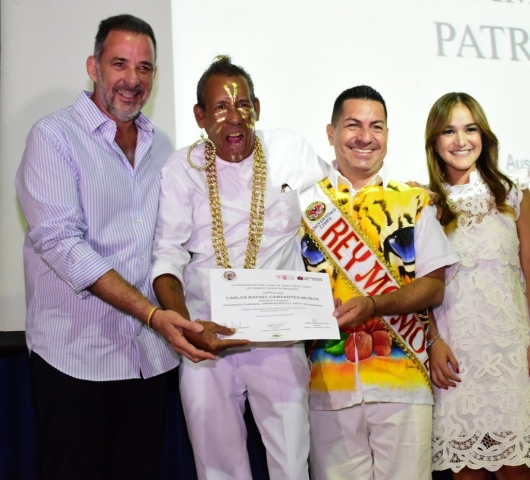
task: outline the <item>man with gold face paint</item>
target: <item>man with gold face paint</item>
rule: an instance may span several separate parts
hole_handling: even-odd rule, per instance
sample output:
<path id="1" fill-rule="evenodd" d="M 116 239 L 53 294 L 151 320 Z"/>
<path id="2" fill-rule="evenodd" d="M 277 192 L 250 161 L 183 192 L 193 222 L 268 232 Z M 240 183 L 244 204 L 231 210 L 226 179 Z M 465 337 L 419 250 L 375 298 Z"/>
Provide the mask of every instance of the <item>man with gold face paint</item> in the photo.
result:
<path id="1" fill-rule="evenodd" d="M 285 130 L 255 131 L 255 122 L 259 119 L 260 107 L 250 75 L 227 57 L 218 57 L 199 79 L 194 113 L 198 125 L 206 131 L 208 139 L 176 152 L 163 169 L 159 212 L 154 245 L 153 286 L 161 304 L 178 312 L 186 319 L 200 319 L 205 329 L 203 333 L 187 337 L 197 346 L 215 351 L 217 325 L 210 323 L 209 272 L 211 268 L 245 268 L 276 269 L 300 271 L 304 269 L 298 237 L 300 222 L 298 191 L 325 177 L 328 167 L 299 135 Z M 184 359 L 180 367 L 181 393 L 199 479 L 252 479 L 246 445 L 246 432 L 242 414 L 247 397 L 266 448 L 270 479 L 308 479 L 309 430 L 308 413 L 309 368 L 302 344 L 277 346 L 250 346 L 244 350 L 222 352 L 213 360 L 195 364 Z"/>
<path id="2" fill-rule="evenodd" d="M 428 371 L 427 344 L 421 315 L 416 312 L 441 303 L 444 293 L 445 267 L 460 261 L 435 218 L 436 208 L 429 206 L 429 197 L 423 189 L 410 187 L 390 179 L 383 166 L 387 150 L 388 131 L 386 105 L 381 95 L 371 87 L 361 85 L 344 91 L 335 101 L 331 122 L 327 127 L 328 138 L 335 151 L 336 157 L 328 177 L 300 194 L 303 217 L 302 250 L 308 271 L 329 271 L 334 297 L 343 303 L 335 311 L 341 330 L 341 340 L 316 341 L 310 348 L 311 372 L 310 397 L 311 449 L 310 459 L 312 480 L 338 480 L 354 478 L 360 480 L 426 480 L 431 478 L 430 460 L 432 409 L 432 393 Z"/>

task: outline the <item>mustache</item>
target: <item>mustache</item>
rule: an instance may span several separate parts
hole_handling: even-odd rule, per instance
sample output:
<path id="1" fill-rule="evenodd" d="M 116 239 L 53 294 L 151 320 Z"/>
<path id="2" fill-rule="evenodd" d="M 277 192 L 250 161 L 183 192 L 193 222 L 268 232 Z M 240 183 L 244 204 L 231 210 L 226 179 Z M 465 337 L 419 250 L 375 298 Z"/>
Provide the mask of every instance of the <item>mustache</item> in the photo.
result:
<path id="1" fill-rule="evenodd" d="M 116 91 L 120 90 L 135 94 L 140 94 L 144 92 L 144 89 L 139 85 L 131 85 L 124 83 L 114 86 L 113 90 Z"/>
<path id="2" fill-rule="evenodd" d="M 372 141 L 368 142 L 364 142 L 360 140 L 357 140 L 347 143 L 347 146 L 350 148 L 371 149 L 375 149 L 380 148 L 378 144 Z"/>

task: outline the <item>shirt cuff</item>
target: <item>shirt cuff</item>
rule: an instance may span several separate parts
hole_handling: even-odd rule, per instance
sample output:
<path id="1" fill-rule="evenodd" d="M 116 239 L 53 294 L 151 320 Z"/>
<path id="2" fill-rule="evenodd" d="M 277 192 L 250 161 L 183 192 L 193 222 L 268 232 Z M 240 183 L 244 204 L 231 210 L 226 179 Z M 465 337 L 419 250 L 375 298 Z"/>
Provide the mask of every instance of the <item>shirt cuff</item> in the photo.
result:
<path id="1" fill-rule="evenodd" d="M 114 268 L 107 260 L 91 249 L 90 248 L 88 254 L 86 255 L 72 266 L 70 278 L 70 285 L 77 295 L 81 298 L 86 298 L 92 294 L 86 288 L 92 285 L 102 276 Z"/>

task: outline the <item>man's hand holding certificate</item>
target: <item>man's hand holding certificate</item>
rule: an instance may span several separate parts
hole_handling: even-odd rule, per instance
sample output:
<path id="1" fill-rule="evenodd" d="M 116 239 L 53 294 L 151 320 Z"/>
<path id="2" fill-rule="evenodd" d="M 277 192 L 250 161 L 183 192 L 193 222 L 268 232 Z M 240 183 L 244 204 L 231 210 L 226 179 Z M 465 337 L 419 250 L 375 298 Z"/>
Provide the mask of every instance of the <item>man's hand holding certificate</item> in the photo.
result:
<path id="1" fill-rule="evenodd" d="M 212 269 L 210 272 L 211 290 L 212 321 L 237 330 L 231 339 L 247 339 L 253 342 L 284 341 L 293 341 L 315 339 L 340 339 L 337 321 L 333 315 L 334 304 L 328 275 L 323 273 L 243 269 Z"/>

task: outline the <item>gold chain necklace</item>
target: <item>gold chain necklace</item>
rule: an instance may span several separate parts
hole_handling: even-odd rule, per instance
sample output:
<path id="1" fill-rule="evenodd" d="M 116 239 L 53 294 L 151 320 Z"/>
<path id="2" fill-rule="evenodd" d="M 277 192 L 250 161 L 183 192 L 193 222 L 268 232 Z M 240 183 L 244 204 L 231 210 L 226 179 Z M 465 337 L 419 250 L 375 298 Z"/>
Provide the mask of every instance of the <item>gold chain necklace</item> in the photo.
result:
<path id="1" fill-rule="evenodd" d="M 188 151 L 187 158 L 190 165 L 197 170 L 206 171 L 206 176 L 212 221 L 212 241 L 216 257 L 217 268 L 227 269 L 232 267 L 230 263 L 224 232 L 220 197 L 215 159 L 216 152 L 215 145 L 210 139 L 200 140 L 191 145 Z M 266 184 L 267 166 L 260 139 L 256 135 L 255 142 L 252 187 L 250 211 L 250 219 L 247 246 L 244 267 L 246 269 L 252 269 L 256 267 L 256 259 L 264 228 L 264 203 Z M 191 160 L 191 152 L 201 141 L 206 141 L 205 152 L 206 165 L 202 167 L 195 165 Z"/>

